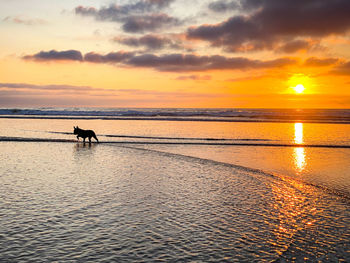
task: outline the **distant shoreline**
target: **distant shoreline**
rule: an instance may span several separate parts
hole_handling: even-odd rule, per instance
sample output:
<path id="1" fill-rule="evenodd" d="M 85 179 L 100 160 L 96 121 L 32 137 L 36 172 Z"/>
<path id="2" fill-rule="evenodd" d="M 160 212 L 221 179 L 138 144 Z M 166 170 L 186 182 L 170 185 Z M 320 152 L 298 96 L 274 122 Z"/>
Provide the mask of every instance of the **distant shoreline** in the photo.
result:
<path id="1" fill-rule="evenodd" d="M 236 117 L 205 118 L 187 117 L 131 117 L 127 116 L 123 117 L 97 116 L 49 116 L 27 115 L 0 115 L 0 119 L 54 119 L 81 120 L 135 120 L 158 121 L 187 121 L 210 122 L 242 122 L 247 123 L 251 122 L 272 123 L 293 123 L 297 122 L 308 123 L 331 124 L 350 124 L 350 119 L 342 120 L 303 119 L 292 119 L 270 118 L 262 119 L 264 118 L 251 119 Z"/>

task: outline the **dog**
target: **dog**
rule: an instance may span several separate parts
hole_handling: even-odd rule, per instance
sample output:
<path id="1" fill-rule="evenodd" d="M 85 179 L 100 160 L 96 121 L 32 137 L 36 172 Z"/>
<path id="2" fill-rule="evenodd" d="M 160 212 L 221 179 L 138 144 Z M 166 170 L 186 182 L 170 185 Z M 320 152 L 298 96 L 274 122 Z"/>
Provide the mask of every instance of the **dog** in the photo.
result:
<path id="1" fill-rule="evenodd" d="M 77 135 L 77 139 L 79 140 L 79 137 L 83 138 L 83 141 L 85 144 L 85 140 L 88 136 L 89 142 L 90 143 L 91 143 L 91 139 L 92 137 L 98 142 L 99 142 L 94 131 L 92 130 L 85 130 L 81 129 L 77 126 L 78 127 L 74 127 L 74 131 L 73 133 Z"/>

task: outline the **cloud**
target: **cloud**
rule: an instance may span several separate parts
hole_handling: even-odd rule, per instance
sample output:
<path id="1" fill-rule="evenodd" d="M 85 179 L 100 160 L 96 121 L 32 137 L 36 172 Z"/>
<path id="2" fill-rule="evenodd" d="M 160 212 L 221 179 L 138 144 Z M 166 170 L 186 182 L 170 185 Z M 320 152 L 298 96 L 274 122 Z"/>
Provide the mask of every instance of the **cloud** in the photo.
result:
<path id="1" fill-rule="evenodd" d="M 217 55 L 211 56 L 202 56 L 190 54 L 189 55 L 177 54 L 170 54 L 158 56 L 153 54 L 143 54 L 131 58 L 126 64 L 137 67 L 146 67 L 153 68 L 159 71 L 184 72 L 189 71 L 223 70 L 227 69 L 236 70 L 243 70 L 263 68 L 283 67 L 288 65 L 295 64 L 295 60 L 288 58 L 283 58 L 265 61 L 257 60 L 251 60 L 246 58 L 240 57 L 229 58 L 227 57 Z"/>
<path id="2" fill-rule="evenodd" d="M 85 93 L 93 91 L 114 91 L 112 90 L 100 89 L 91 87 L 89 86 L 84 86 L 62 85 L 39 85 L 24 83 L 0 83 L 0 90 L 13 90 L 17 91 L 22 90 L 33 91 L 45 91 L 49 92 L 60 91 L 68 92 L 66 91 L 73 92 L 85 92 Z"/>
<path id="3" fill-rule="evenodd" d="M 152 34 L 148 34 L 141 37 L 116 37 L 112 40 L 121 44 L 133 47 L 144 47 L 149 50 L 157 50 L 165 48 L 169 48 L 176 49 L 184 48 L 179 40 L 174 37 L 169 37 L 158 35 Z"/>
<path id="4" fill-rule="evenodd" d="M 160 107 L 166 103 L 174 102 L 179 103 L 186 101 L 188 105 L 200 97 L 210 98 L 217 97 L 225 97 L 225 94 L 199 93 L 195 92 L 175 91 L 144 90 L 140 89 L 120 89 L 116 90 L 102 89 L 85 86 L 61 85 L 38 85 L 26 83 L 0 83 L 0 105 L 4 107 L 7 106 L 13 107 L 17 105 L 21 107 L 44 106 L 94 106 L 115 107 L 116 105 L 128 107 L 142 104 L 149 107 L 156 105 Z"/>
<path id="5" fill-rule="evenodd" d="M 138 14 L 143 14 L 147 12 L 155 12 L 169 6 L 174 0 L 146 0 L 142 1 L 139 1 L 131 4 L 127 4 L 123 5 L 112 4 L 106 7 L 106 6 L 97 9 L 93 7 L 87 7 L 79 6 L 75 8 L 75 13 L 80 15 L 87 16 L 94 16 L 96 19 L 104 21 L 122 21 L 125 16 L 133 15 Z"/>
<path id="6" fill-rule="evenodd" d="M 216 12 L 227 12 L 231 10 L 235 10 L 240 8 L 240 6 L 239 2 L 235 1 L 230 1 L 221 0 L 217 1 L 209 3 L 208 8 L 213 11 Z"/>
<path id="7" fill-rule="evenodd" d="M 132 4 L 120 5 L 111 5 L 97 9 L 93 7 L 87 7 L 79 6 L 75 8 L 75 12 L 77 15 L 94 17 L 96 20 L 103 21 L 109 21 L 122 23 L 122 28 L 125 32 L 134 33 L 149 31 L 155 31 L 161 28 L 182 24 L 180 20 L 159 11 L 168 6 L 175 0 L 145 0 L 143 1 L 139 1 Z"/>
<path id="8" fill-rule="evenodd" d="M 125 32 L 134 33 L 136 33 L 148 31 L 155 31 L 160 28 L 178 25 L 182 24 L 181 23 L 179 19 L 166 15 L 168 14 L 160 13 L 156 13 L 158 14 L 154 14 L 135 16 L 131 16 L 125 19 L 124 23 L 122 27 Z"/>
<path id="9" fill-rule="evenodd" d="M 0 105 L 4 106 L 8 105 L 15 106 L 13 105 L 26 106 L 57 106 L 88 105 L 92 106 L 97 105 L 104 105 L 107 103 L 111 106 L 118 101 L 120 92 L 118 90 L 98 88 L 87 86 L 80 86 L 56 84 L 52 85 L 41 85 L 26 83 L 0 83 Z"/>
<path id="10" fill-rule="evenodd" d="M 175 79 L 178 80 L 187 80 L 204 81 L 211 80 L 211 76 L 209 75 L 182 75 L 184 76 L 180 76 Z"/>
<path id="11" fill-rule="evenodd" d="M 335 75 L 349 75 L 350 77 L 350 62 L 345 62 L 336 67 L 332 69 L 329 73 Z"/>
<path id="12" fill-rule="evenodd" d="M 283 45 L 279 47 L 278 50 L 279 51 L 287 53 L 293 53 L 297 51 L 303 50 L 307 50 L 312 46 L 310 42 L 303 40 L 294 40 L 281 44 Z"/>
<path id="13" fill-rule="evenodd" d="M 297 0 L 241 0 L 241 14 L 233 16 L 223 22 L 216 24 L 203 25 L 196 27 L 192 27 L 187 30 L 187 37 L 190 39 L 196 39 L 207 41 L 214 46 L 219 46 L 233 52 L 245 50 L 253 50 L 270 49 L 288 42 L 307 37 L 320 38 L 335 34 L 345 34 L 350 28 L 350 1 L 346 0 L 337 0 L 333 1 L 325 0 L 311 0 L 307 1 Z"/>
<path id="14" fill-rule="evenodd" d="M 24 56 L 23 58 L 28 60 L 45 61 L 63 60 L 82 61 L 83 57 L 80 51 L 75 50 L 71 50 L 61 51 L 52 50 L 50 51 L 42 51 L 38 53 L 37 54 Z"/>
<path id="15" fill-rule="evenodd" d="M 30 26 L 35 25 L 43 25 L 49 23 L 45 20 L 41 19 L 25 18 L 18 16 L 8 16 L 3 19 L 4 22 L 9 22 L 17 24 L 22 24 Z"/>
<path id="16" fill-rule="evenodd" d="M 261 80 L 259 79 L 270 77 L 269 75 L 259 75 L 255 76 L 250 76 L 235 78 L 226 79 L 225 81 L 230 82 L 239 82 L 250 81 Z"/>
<path id="17" fill-rule="evenodd" d="M 120 51 L 118 52 L 112 52 L 105 55 L 100 54 L 93 52 L 92 52 L 85 54 L 84 59 L 84 61 L 95 63 L 119 63 L 131 58 L 132 56 L 133 58 L 134 54 L 133 52 L 126 52 Z"/>
<path id="18" fill-rule="evenodd" d="M 306 60 L 305 59 L 304 65 L 306 66 L 313 67 L 317 67 L 330 66 L 334 65 L 339 62 L 339 59 L 335 58 L 321 58 L 311 57 Z"/>
<path id="19" fill-rule="evenodd" d="M 182 54 L 176 53 L 160 55 L 150 54 L 144 54 L 138 55 L 133 52 L 124 52 L 122 51 L 109 53 L 105 55 L 93 52 L 88 53 L 83 57 L 79 51 L 74 51 L 73 54 L 80 54 L 72 57 L 70 57 L 71 52 L 67 51 L 57 52 L 50 51 L 48 52 L 42 51 L 36 54 L 22 57 L 25 59 L 33 59 L 39 61 L 61 60 L 62 59 L 76 60 L 94 63 L 107 63 L 118 64 L 126 66 L 152 68 L 161 71 L 178 72 L 216 70 L 243 70 L 282 67 L 297 64 L 296 60 L 292 58 L 281 58 L 270 60 L 254 60 L 242 57 L 227 57 L 218 55 L 208 56 L 203 56 L 191 54 Z M 77 57 L 80 59 L 73 59 Z"/>

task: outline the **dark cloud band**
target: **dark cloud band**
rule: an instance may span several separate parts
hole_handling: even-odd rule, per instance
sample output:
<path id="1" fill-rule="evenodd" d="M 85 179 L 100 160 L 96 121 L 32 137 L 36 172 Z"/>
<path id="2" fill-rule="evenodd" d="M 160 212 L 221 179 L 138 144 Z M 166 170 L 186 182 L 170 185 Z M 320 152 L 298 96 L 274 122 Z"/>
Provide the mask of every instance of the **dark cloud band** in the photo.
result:
<path id="1" fill-rule="evenodd" d="M 23 59 L 31 59 L 37 61 L 46 61 L 69 60 L 94 63 L 101 63 L 118 64 L 126 66 L 152 68 L 161 71 L 183 72 L 190 71 L 223 70 L 227 69 L 234 70 L 241 70 L 265 68 L 281 67 L 291 65 L 296 63 L 296 59 L 286 58 L 279 58 L 277 59 L 264 61 L 260 60 L 253 60 L 241 57 L 228 57 L 216 55 L 210 56 L 203 56 L 191 54 L 167 54 L 163 55 L 145 54 L 138 55 L 133 52 L 125 52 L 121 51 L 117 52 L 112 52 L 105 55 L 93 52 L 88 53 L 83 57 L 79 51 L 70 50 L 68 51 L 51 51 L 47 52 L 43 51 L 33 55 L 24 56 Z"/>
<path id="2" fill-rule="evenodd" d="M 118 52 L 112 52 L 105 55 L 100 54 L 93 52 L 92 52 L 85 54 L 84 59 L 84 61 L 94 63 L 120 63 L 129 59 L 133 57 L 135 53 L 131 52 L 124 52 L 120 51 Z"/>
<path id="3" fill-rule="evenodd" d="M 148 34 L 141 37 L 116 37 L 112 40 L 121 44 L 133 47 L 144 47 L 149 50 L 157 50 L 165 48 L 179 49 L 184 48 L 181 42 L 177 38 L 173 37 L 169 37 L 158 35 L 150 34 Z"/>
<path id="4" fill-rule="evenodd" d="M 241 15 L 236 15 L 221 23 L 209 25 L 203 25 L 196 27 L 189 28 L 186 36 L 190 39 L 197 39 L 207 41 L 214 46 L 220 46 L 230 51 L 269 49 L 279 46 L 289 42 L 294 43 L 285 46 L 285 51 L 297 50 L 302 47 L 306 47 L 306 42 L 301 42 L 300 38 L 306 37 L 322 38 L 334 34 L 342 34 L 346 32 L 350 29 L 350 1 L 346 0 L 310 0 L 306 1 L 300 0 L 241 0 L 240 5 Z M 218 10 L 229 2 L 223 1 L 214 2 Z M 295 40 L 299 37 L 299 42 Z"/>
<path id="5" fill-rule="evenodd" d="M 45 61 L 64 60 L 79 61 L 83 61 L 83 57 L 80 51 L 74 50 L 60 51 L 53 50 L 49 51 L 42 51 L 36 54 L 32 55 L 25 56 L 23 57 L 24 59 L 41 61 Z"/>
<path id="6" fill-rule="evenodd" d="M 144 1 L 139 1 L 132 4 L 118 5 L 110 5 L 106 7 L 102 7 L 99 9 L 92 7 L 87 7 L 79 6 L 75 8 L 76 15 L 92 17 L 100 21 L 108 21 L 117 22 L 122 24 L 122 28 L 125 32 L 134 33 L 149 31 L 155 31 L 161 28 L 182 24 L 180 20 L 165 13 L 159 12 L 164 8 L 169 6 L 173 0 L 142 0 Z"/>

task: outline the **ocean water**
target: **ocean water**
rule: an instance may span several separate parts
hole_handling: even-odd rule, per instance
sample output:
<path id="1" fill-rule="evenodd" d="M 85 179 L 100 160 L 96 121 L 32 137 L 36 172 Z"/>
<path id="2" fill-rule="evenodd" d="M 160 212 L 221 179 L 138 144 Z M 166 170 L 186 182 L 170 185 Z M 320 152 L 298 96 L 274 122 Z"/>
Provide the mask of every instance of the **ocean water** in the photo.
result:
<path id="1" fill-rule="evenodd" d="M 315 111 L 235 110 L 181 109 L 28 109 L 24 110 L 2 109 L 0 114 L 0 262 L 169 262 L 280 262 L 299 261 L 343 262 L 350 261 L 350 126 L 347 121 L 349 111 Z M 72 133 L 76 124 L 81 128 L 95 130 L 100 143 L 82 143 Z"/>

